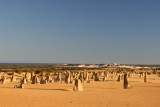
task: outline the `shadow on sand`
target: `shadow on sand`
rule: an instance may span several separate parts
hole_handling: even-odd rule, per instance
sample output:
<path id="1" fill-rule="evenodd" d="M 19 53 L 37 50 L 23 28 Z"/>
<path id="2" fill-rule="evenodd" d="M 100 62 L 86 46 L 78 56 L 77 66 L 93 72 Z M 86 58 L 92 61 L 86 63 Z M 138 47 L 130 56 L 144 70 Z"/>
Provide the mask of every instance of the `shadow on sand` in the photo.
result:
<path id="1" fill-rule="evenodd" d="M 23 88 L 25 89 L 38 90 L 57 90 L 64 91 L 68 91 L 70 90 L 62 89 L 51 89 L 39 88 Z"/>
<path id="2" fill-rule="evenodd" d="M 70 90 L 62 89 L 51 89 L 39 88 L 22 88 L 24 89 L 37 90 L 57 90 L 64 91 L 68 91 Z M 3 88 L 14 89 L 13 87 L 0 87 L 1 88 Z M 19 89 L 20 88 L 15 88 L 15 89 Z"/>

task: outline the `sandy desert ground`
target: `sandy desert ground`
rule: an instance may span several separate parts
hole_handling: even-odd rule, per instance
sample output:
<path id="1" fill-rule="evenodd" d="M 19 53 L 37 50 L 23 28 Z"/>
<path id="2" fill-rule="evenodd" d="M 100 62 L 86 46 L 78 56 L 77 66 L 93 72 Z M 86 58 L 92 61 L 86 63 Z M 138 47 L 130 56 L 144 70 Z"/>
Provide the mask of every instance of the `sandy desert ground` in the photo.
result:
<path id="1" fill-rule="evenodd" d="M 141 79 L 137 76 L 139 75 L 134 75 L 134 78 L 129 78 L 129 83 L 133 85 L 134 86 L 130 89 L 123 89 L 123 82 L 117 82 L 115 77 L 115 81 L 108 78 L 108 81 L 104 82 L 100 81 L 91 81 L 91 83 L 87 83 L 83 84 L 83 87 L 84 91 L 82 92 L 72 91 L 74 85 L 70 84 L 63 83 L 41 84 L 25 84 L 25 88 L 23 89 L 15 89 L 13 88 L 15 84 L 13 83 L 4 84 L 0 84 L 0 107 L 160 107 L 160 78 L 157 77 L 157 75 L 151 75 L 147 76 L 148 80 L 147 84 L 143 82 L 143 78 Z"/>

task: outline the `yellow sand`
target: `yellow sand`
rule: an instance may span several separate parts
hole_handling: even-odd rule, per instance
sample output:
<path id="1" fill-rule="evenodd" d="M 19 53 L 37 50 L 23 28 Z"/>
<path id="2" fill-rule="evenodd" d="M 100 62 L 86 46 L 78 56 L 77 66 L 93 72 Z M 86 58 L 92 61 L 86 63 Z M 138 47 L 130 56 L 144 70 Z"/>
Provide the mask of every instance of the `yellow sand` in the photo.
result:
<path id="1" fill-rule="evenodd" d="M 73 84 L 57 83 L 43 85 L 41 84 L 36 85 L 30 84 L 26 84 L 24 89 L 15 89 L 13 88 L 15 84 L 14 83 L 0 84 L 0 107 L 160 107 L 160 79 L 155 76 L 157 75 L 151 75 L 153 76 L 148 76 L 148 83 L 143 83 L 143 78 L 141 79 L 137 77 L 139 76 L 135 76 L 134 79 L 129 79 L 130 83 L 133 85 L 133 89 L 123 89 L 123 82 L 110 81 L 106 82 L 98 82 L 92 81 L 90 84 L 88 83 L 83 84 L 83 87 L 84 91 L 82 92 L 76 92 L 72 91 L 73 87 Z M 154 79 L 157 78 L 156 80 Z"/>

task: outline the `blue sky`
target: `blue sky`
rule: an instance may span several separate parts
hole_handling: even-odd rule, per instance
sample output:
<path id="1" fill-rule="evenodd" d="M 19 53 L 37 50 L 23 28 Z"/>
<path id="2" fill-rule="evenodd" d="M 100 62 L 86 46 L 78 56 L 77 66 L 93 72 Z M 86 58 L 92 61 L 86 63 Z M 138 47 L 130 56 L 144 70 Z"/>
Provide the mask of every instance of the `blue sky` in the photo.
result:
<path id="1" fill-rule="evenodd" d="M 0 0 L 0 62 L 4 62 L 43 63 L 108 63 L 115 62 L 119 63 L 136 64 L 160 64 L 160 13 L 160 1 L 156 0 Z"/>

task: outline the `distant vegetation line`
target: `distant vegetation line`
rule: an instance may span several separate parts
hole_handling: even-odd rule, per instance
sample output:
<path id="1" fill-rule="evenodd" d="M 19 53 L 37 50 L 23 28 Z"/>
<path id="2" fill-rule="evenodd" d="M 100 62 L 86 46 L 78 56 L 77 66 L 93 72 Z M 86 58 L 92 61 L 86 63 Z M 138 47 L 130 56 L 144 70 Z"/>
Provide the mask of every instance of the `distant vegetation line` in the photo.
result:
<path id="1" fill-rule="evenodd" d="M 0 65 L 31 65 L 29 66 L 34 65 L 57 65 L 70 64 L 68 63 L 0 63 Z M 160 67 L 160 64 L 121 64 L 123 65 L 134 66 L 147 67 Z M 71 62 L 72 65 L 77 65 L 81 63 L 76 63 L 72 64 Z M 96 64 L 94 65 L 98 65 L 100 64 Z"/>
<path id="2" fill-rule="evenodd" d="M 134 66 L 147 67 L 160 67 L 160 64 L 124 64 L 130 66 Z"/>

